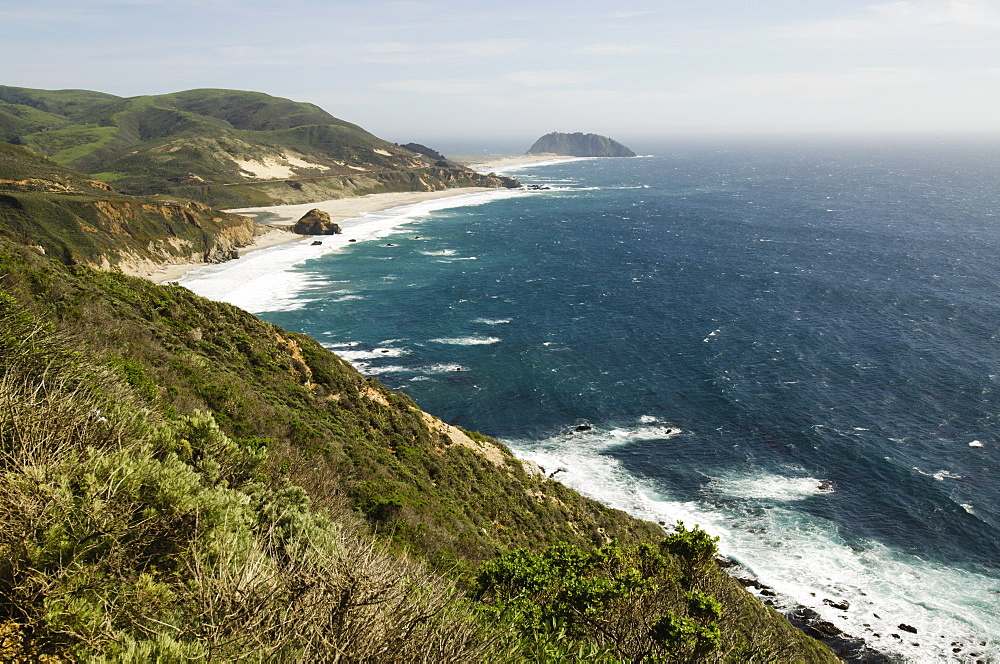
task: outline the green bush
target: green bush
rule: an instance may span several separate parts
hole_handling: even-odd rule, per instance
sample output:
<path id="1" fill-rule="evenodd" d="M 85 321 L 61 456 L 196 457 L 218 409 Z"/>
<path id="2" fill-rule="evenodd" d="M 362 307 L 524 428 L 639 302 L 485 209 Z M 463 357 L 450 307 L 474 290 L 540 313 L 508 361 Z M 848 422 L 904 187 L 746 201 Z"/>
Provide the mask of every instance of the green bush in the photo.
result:
<path id="1" fill-rule="evenodd" d="M 704 571 L 714 565 L 714 559 L 717 554 L 717 545 L 718 537 L 712 537 L 696 525 L 692 530 L 687 530 L 682 521 L 677 521 L 675 532 L 667 536 L 661 544 L 661 550 L 678 558 L 680 562 L 682 571 L 682 581 L 687 589 L 693 589 L 697 587 Z"/>
<path id="2" fill-rule="evenodd" d="M 538 554 L 525 550 L 512 551 L 482 565 L 476 580 L 475 595 L 491 619 L 509 624 L 519 635 L 520 657 L 569 657 L 569 653 L 583 653 L 599 661 L 672 661 L 706 657 L 720 647 L 720 634 L 716 621 L 720 616 L 719 601 L 701 592 L 678 597 L 673 563 L 649 545 L 626 547 L 613 543 L 587 551 L 567 544 L 557 544 Z"/>

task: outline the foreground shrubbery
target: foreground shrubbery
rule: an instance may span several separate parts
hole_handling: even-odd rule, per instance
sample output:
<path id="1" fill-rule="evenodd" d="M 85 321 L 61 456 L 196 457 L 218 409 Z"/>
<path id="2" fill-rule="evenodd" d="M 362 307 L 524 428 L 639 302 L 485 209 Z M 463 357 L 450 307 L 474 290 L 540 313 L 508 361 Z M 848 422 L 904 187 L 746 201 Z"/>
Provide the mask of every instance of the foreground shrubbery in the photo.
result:
<path id="1" fill-rule="evenodd" d="M 678 565 L 699 564 L 699 559 L 667 557 L 650 544 L 628 547 L 612 544 L 585 551 L 568 544 L 558 544 L 538 554 L 524 550 L 514 551 L 484 564 L 477 579 L 476 597 L 485 604 L 485 612 L 512 625 L 520 635 L 518 656 L 529 661 L 564 661 L 577 658 L 589 661 L 707 661 L 718 657 L 721 637 L 717 621 L 721 616 L 721 606 L 715 598 L 698 590 L 684 591 L 678 581 Z M 686 531 L 681 524 L 677 533 L 668 536 L 659 547 L 668 551 L 680 541 L 698 540 L 711 563 L 715 550 L 714 543 L 702 530 Z"/>
<path id="2" fill-rule="evenodd" d="M 404 556 L 390 555 L 325 514 L 311 510 L 309 498 L 300 487 L 269 480 L 263 472 L 266 450 L 230 439 L 207 413 L 162 420 L 138 403 L 132 391 L 109 372 L 62 348 L 49 328 L 18 312 L 10 298 L 0 301 L 0 358 L 5 369 L 0 384 L 0 607 L 9 641 L 20 641 L 21 656 L 40 656 L 38 646 L 23 646 L 32 639 L 74 659 L 128 661 L 242 660 L 321 661 L 341 656 L 347 659 L 471 661 L 484 652 L 487 642 L 455 588 Z M 11 643 L 6 655 L 13 658 L 18 649 Z"/>

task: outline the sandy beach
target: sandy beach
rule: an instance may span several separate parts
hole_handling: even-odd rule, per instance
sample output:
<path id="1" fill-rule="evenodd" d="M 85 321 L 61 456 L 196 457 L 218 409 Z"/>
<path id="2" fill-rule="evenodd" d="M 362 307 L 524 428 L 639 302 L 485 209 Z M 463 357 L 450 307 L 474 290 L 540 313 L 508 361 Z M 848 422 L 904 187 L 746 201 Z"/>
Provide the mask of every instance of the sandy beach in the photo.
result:
<path id="1" fill-rule="evenodd" d="M 339 222 L 365 214 L 441 198 L 491 191 L 487 188 L 469 187 L 436 191 L 379 193 L 310 203 L 282 206 L 233 209 L 226 211 L 251 217 L 263 225 L 275 227 L 269 232 L 257 237 L 253 243 L 239 250 L 240 257 L 252 251 L 301 240 L 307 237 L 289 232 L 288 227 L 292 226 L 308 211 L 315 208 L 328 213 L 334 222 Z M 548 154 L 536 155 L 504 156 L 464 156 L 451 158 L 477 171 L 488 172 L 514 166 L 574 158 Z M 164 265 L 145 277 L 155 283 L 165 283 L 178 280 L 192 270 L 206 265 L 198 262 Z"/>
<path id="2" fill-rule="evenodd" d="M 265 225 L 279 227 L 293 226 L 305 213 L 312 209 L 319 209 L 330 214 L 331 221 L 338 222 L 369 212 L 374 212 L 435 199 L 491 190 L 488 188 L 469 187 L 434 191 L 381 193 L 285 206 L 232 209 L 227 212 L 248 216 Z M 300 238 L 304 236 L 292 235 L 292 239 Z"/>
<path id="3" fill-rule="evenodd" d="M 275 227 L 269 232 L 257 237 L 252 244 L 239 249 L 239 255 L 243 256 L 250 252 L 278 245 L 302 240 L 308 237 L 293 233 L 287 228 L 293 225 L 309 210 L 316 208 L 329 213 L 332 221 L 337 222 L 356 217 L 367 212 L 376 212 L 425 201 L 492 190 L 487 188 L 469 187 L 427 192 L 395 192 L 375 194 L 296 205 L 227 210 L 232 213 L 246 215 L 265 225 Z M 190 271 L 206 265 L 200 262 L 164 265 L 144 278 L 160 284 L 178 280 Z"/>
<path id="4" fill-rule="evenodd" d="M 198 262 L 188 262 L 175 264 L 164 264 L 148 275 L 141 275 L 150 281 L 159 284 L 176 281 L 193 269 L 206 265 L 206 263 Z M 242 256 L 252 251 L 290 242 L 304 237 L 280 228 L 276 228 L 264 234 L 257 237 L 252 244 L 238 249 L 238 254 Z"/>
<path id="5" fill-rule="evenodd" d="M 576 157 L 551 154 L 537 154 L 513 156 L 463 156 L 448 156 L 451 160 L 459 162 L 468 167 L 481 172 L 487 172 L 520 165 L 533 164 L 539 162 L 547 162 L 576 159 Z"/>

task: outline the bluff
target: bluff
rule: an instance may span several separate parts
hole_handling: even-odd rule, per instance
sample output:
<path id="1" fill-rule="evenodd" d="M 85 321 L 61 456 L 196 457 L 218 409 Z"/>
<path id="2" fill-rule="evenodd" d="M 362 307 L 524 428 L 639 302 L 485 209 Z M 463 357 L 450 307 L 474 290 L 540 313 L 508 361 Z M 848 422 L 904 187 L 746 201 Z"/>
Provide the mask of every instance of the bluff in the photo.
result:
<path id="1" fill-rule="evenodd" d="M 140 197 L 124 195 L 105 183 L 64 167 L 25 147 L 0 142 L 0 233 L 68 264 L 83 264 L 145 276 L 164 264 L 196 262 L 222 262 L 236 257 L 239 248 L 251 244 L 255 237 L 269 230 L 246 217 L 223 212 L 194 201 L 164 195 Z"/>
<path id="2" fill-rule="evenodd" d="M 526 154 L 551 154 L 581 157 L 636 157 L 635 153 L 622 144 L 607 137 L 591 133 L 568 133 L 552 132 L 541 137 L 530 147 Z"/>
<path id="3" fill-rule="evenodd" d="M 454 163 L 436 159 L 437 153 L 423 146 L 412 145 L 418 152 L 380 139 L 356 125 L 337 118 L 315 105 L 248 91 L 208 89 L 126 98 L 85 90 L 46 90 L 0 86 L 0 140 L 28 146 L 53 160 L 132 195 L 166 194 L 192 199 L 208 205 L 228 208 L 313 202 L 326 199 L 390 191 L 433 191 L 459 186 L 518 187 L 515 179 L 481 174 Z"/>

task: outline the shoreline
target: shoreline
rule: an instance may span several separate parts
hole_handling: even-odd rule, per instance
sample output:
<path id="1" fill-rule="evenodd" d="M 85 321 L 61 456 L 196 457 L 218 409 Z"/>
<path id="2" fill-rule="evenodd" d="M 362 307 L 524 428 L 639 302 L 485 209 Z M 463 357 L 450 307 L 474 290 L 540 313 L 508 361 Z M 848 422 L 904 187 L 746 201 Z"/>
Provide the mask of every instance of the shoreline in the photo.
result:
<path id="1" fill-rule="evenodd" d="M 292 205 L 228 209 L 227 212 L 243 215 L 273 229 L 253 239 L 252 243 L 238 249 L 238 256 L 242 257 L 252 252 L 313 237 L 293 233 L 286 229 L 292 226 L 308 211 L 315 208 L 330 214 L 331 221 L 338 223 L 367 213 L 384 211 L 394 208 L 442 198 L 492 191 L 493 189 L 482 187 L 465 187 L 434 191 L 404 192 L 389 192 Z M 578 159 L 574 157 L 550 154 L 511 156 L 460 156 L 451 158 L 472 169 L 482 172 L 489 172 L 521 165 L 531 165 Z M 194 270 L 210 264 L 191 260 L 187 262 L 161 265 L 143 278 L 158 284 L 163 284 L 179 280 Z"/>
<path id="2" fill-rule="evenodd" d="M 233 209 L 225 211 L 250 217 L 262 225 L 272 227 L 269 231 L 255 238 L 252 243 L 238 249 L 239 257 L 264 249 L 320 236 L 299 235 L 288 230 L 308 211 L 315 208 L 330 213 L 331 221 L 339 222 L 373 212 L 380 212 L 394 208 L 442 198 L 495 191 L 484 187 L 467 187 L 427 192 L 390 192 L 293 205 Z M 193 270 L 209 265 L 209 263 L 191 261 L 160 266 L 144 278 L 157 284 L 163 284 L 179 280 Z"/>
<path id="3" fill-rule="evenodd" d="M 542 154 L 529 154 L 514 156 L 499 156 L 495 155 L 485 156 L 474 156 L 468 155 L 448 156 L 450 160 L 456 161 L 476 171 L 485 172 L 524 165 L 534 165 L 543 162 L 557 162 L 565 160 L 574 160 L 580 158 L 571 156 L 544 153 Z"/>

